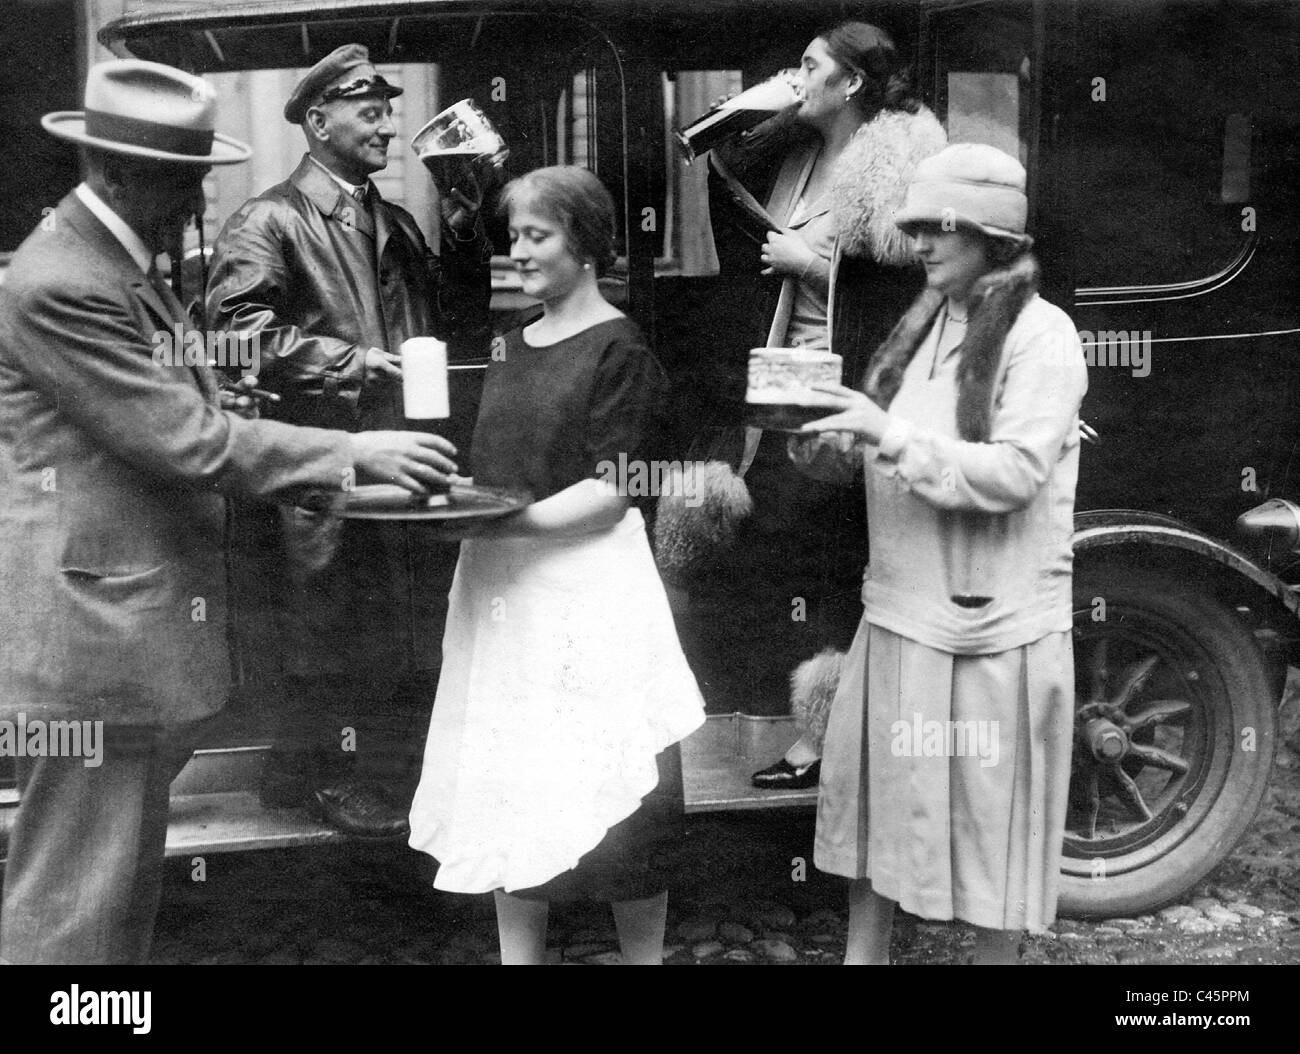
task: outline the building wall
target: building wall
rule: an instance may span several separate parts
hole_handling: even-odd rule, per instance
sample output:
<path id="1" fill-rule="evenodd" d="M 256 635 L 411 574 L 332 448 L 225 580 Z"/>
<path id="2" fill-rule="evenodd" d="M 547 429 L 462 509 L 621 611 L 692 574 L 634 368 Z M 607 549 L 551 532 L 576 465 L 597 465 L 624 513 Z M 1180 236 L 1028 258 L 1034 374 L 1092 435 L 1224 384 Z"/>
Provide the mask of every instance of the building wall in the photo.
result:
<path id="1" fill-rule="evenodd" d="M 283 121 L 282 107 L 291 90 L 306 72 L 306 68 L 213 74 L 208 77 L 218 93 L 217 130 L 249 144 L 255 153 L 247 164 L 214 168 L 206 182 L 208 205 L 204 232 L 210 245 L 223 223 L 244 201 L 287 177 L 306 150 L 302 130 Z M 421 65 L 380 66 L 382 75 L 405 88 L 405 93 L 393 100 L 397 136 L 390 145 L 388 167 L 373 177 L 380 194 L 410 209 L 429 237 L 433 229 L 435 203 L 430 177 L 410 152 L 409 140 L 438 110 L 436 67 Z M 86 66 L 115 57 L 96 40 L 99 29 L 117 17 L 139 10 L 141 0 L 81 0 L 85 28 L 83 61 Z M 187 237 L 197 241 L 192 230 Z"/>
<path id="2" fill-rule="evenodd" d="M 76 148 L 45 133 L 40 118 L 48 112 L 79 109 L 82 97 L 77 55 L 79 47 L 78 10 L 72 0 L 4 0 L 0 7 L 0 48 L 6 57 L 0 69 L 0 142 L 5 146 L 5 163 L 0 170 L 0 273 L 7 254 L 13 251 L 80 178 Z"/>

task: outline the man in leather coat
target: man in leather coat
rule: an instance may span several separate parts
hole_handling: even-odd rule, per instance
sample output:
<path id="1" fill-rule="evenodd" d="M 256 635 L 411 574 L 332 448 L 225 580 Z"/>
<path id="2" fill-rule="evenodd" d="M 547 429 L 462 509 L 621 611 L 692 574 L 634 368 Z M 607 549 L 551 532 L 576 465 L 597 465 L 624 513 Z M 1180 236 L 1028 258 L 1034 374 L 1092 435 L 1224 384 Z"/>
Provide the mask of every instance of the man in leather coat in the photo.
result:
<path id="1" fill-rule="evenodd" d="M 304 130 L 309 152 L 288 179 L 247 202 L 228 220 L 216 244 L 206 302 L 208 324 L 215 330 L 257 336 L 262 383 L 283 399 L 267 414 L 289 422 L 346 430 L 396 426 L 403 421 L 400 344 L 415 335 L 487 342 L 490 326 L 490 246 L 477 220 L 480 186 L 439 188 L 443 223 L 439 256 L 431 252 L 411 214 L 380 197 L 368 176 L 385 167 L 388 143 L 395 134 L 389 98 L 402 92 L 376 72 L 364 47 L 353 44 L 334 50 L 302 79 L 285 106 L 284 116 Z M 404 835 L 407 798 L 357 774 L 380 763 L 381 710 L 390 710 L 388 733 L 408 750 L 418 749 L 439 658 L 441 624 L 454 548 L 429 542 L 418 530 L 396 524 L 324 521 L 300 510 L 285 510 L 278 522 L 260 510 L 245 510 L 236 535 L 290 571 L 288 582 L 266 574 L 268 561 L 250 584 L 286 594 L 264 601 L 285 614 L 277 640 L 286 698 L 276 745 L 262 783 L 262 803 L 274 807 L 316 803 L 335 826 L 362 837 Z"/>

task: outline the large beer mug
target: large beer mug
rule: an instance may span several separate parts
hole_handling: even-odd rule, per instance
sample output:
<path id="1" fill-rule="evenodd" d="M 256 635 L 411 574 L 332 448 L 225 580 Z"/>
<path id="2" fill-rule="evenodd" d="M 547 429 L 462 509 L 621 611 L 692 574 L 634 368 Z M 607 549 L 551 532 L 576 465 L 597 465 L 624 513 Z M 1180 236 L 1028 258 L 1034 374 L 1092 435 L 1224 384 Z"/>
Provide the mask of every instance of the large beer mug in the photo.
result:
<path id="1" fill-rule="evenodd" d="M 802 101 L 804 96 L 804 84 L 800 69 L 787 69 L 721 103 L 683 129 L 674 133 L 677 144 L 687 164 L 728 137 L 756 126 L 775 114 Z"/>
<path id="2" fill-rule="evenodd" d="M 470 99 L 463 99 L 443 110 L 421 128 L 412 141 L 412 149 L 431 174 L 441 190 L 453 187 L 477 164 L 487 163 L 499 171 L 510 154 L 502 135 L 498 133 L 482 110 Z"/>

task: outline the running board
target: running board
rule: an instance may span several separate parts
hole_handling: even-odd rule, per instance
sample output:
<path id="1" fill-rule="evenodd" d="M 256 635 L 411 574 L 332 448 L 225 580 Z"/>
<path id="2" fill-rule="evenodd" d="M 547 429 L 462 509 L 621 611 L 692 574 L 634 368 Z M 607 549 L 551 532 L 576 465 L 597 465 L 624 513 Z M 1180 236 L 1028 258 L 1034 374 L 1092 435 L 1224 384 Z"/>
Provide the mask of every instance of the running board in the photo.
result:
<path id="1" fill-rule="evenodd" d="M 817 787 L 799 790 L 759 790 L 750 783 L 752 773 L 779 760 L 799 736 L 792 717 L 758 717 L 734 713 L 730 715 L 710 715 L 702 727 L 682 742 L 685 809 L 687 813 L 750 810 L 817 805 Z"/>
<path id="2" fill-rule="evenodd" d="M 233 791 L 188 795 L 173 795 L 171 799 L 166 853 L 167 857 L 185 857 L 214 852 L 235 852 L 264 849 L 320 845 L 347 841 L 347 837 L 303 809 L 269 809 L 262 806 L 255 791 Z"/>
<path id="3" fill-rule="evenodd" d="M 267 809 L 260 804 L 255 788 L 268 749 L 264 741 L 198 750 L 173 784 L 166 853 L 170 857 L 338 843 L 348 839 L 306 809 Z M 756 717 L 739 714 L 713 715 L 682 744 L 685 812 L 699 813 L 815 806 L 817 788 L 793 791 L 758 790 L 750 785 L 750 773 L 779 759 L 797 736 L 791 717 Z M 3 853 L 17 803 L 17 792 L 0 790 L 0 858 Z"/>

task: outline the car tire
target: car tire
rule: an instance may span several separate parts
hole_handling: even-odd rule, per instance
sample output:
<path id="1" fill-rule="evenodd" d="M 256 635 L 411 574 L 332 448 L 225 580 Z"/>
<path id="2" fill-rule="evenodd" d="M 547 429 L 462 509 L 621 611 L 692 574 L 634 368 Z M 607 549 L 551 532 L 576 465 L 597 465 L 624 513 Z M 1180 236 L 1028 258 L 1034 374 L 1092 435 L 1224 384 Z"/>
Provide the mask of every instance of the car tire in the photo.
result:
<path id="1" fill-rule="evenodd" d="M 1107 564 L 1078 570 L 1074 585 L 1076 724 L 1069 811 L 1064 840 L 1059 913 L 1081 917 L 1133 916 L 1153 910 L 1186 894 L 1227 856 L 1254 818 L 1266 789 L 1274 751 L 1277 700 L 1265 655 L 1234 610 L 1171 575 L 1122 564 Z M 1116 727 L 1124 734 L 1109 741 L 1130 743 L 1121 758 L 1098 759 L 1091 734 Z"/>

